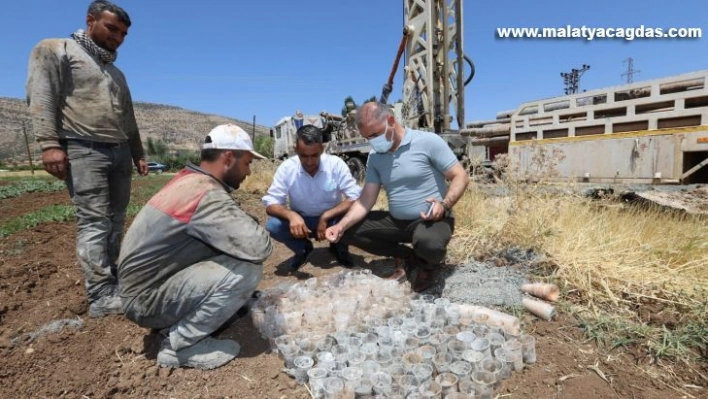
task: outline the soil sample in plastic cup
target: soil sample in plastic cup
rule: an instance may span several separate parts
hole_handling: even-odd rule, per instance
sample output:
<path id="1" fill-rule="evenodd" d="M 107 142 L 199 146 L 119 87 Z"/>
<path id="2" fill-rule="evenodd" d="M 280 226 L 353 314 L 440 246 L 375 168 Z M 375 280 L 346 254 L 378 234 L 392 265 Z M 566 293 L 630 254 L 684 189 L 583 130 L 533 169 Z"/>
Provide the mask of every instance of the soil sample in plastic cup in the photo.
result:
<path id="1" fill-rule="evenodd" d="M 360 368 L 356 367 L 345 367 L 341 372 L 341 377 L 343 380 L 346 388 L 353 390 L 358 386 L 362 377 L 363 372 Z"/>
<path id="2" fill-rule="evenodd" d="M 306 384 L 308 376 L 307 373 L 312 367 L 314 365 L 314 361 L 311 357 L 307 356 L 297 356 L 293 361 L 294 366 L 291 370 L 298 384 Z"/>
<path id="3" fill-rule="evenodd" d="M 442 389 L 442 393 L 443 397 L 444 397 L 450 393 L 458 391 L 457 390 L 458 379 L 459 380 L 458 376 L 452 373 L 441 373 L 434 379 L 440 385 Z"/>
<path id="4" fill-rule="evenodd" d="M 344 383 L 342 379 L 335 377 L 328 377 L 323 381 L 324 395 L 324 399 L 339 399 L 343 395 L 344 387 Z"/>
<path id="5" fill-rule="evenodd" d="M 391 392 L 392 386 L 392 378 L 387 372 L 383 371 L 379 371 L 370 375 L 369 378 L 372 384 L 374 393 L 377 395 L 384 395 L 385 398 Z"/>
<path id="6" fill-rule="evenodd" d="M 450 364 L 455 360 L 452 354 L 448 352 L 442 353 L 436 353 L 433 358 L 432 361 L 437 373 L 444 373 L 450 371 Z"/>
<path id="7" fill-rule="evenodd" d="M 419 388 L 420 398 L 432 399 L 436 399 L 440 397 L 442 392 L 442 386 L 434 380 L 431 379 L 424 382 Z"/>
<path id="8" fill-rule="evenodd" d="M 481 398 L 485 398 L 492 399 L 493 391 L 496 378 L 494 374 L 486 371 L 476 371 L 472 373 L 472 381 L 474 382 L 475 386 L 476 395 Z"/>
<path id="9" fill-rule="evenodd" d="M 329 370 L 319 367 L 313 367 L 307 371 L 307 375 L 310 388 L 315 398 L 319 398 L 323 397 L 324 393 L 324 381 L 327 377 Z"/>
<path id="10" fill-rule="evenodd" d="M 531 335 L 527 334 L 522 334 L 519 339 L 522 345 L 522 357 L 525 364 L 531 364 L 536 362 L 536 358 L 535 337 Z"/>

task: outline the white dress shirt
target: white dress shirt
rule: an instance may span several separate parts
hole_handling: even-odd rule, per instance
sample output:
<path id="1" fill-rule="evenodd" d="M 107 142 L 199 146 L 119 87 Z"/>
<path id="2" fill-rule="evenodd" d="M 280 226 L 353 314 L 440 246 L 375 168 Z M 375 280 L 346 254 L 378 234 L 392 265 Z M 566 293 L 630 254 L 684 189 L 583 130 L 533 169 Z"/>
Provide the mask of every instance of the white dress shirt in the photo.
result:
<path id="1" fill-rule="evenodd" d="M 288 202 L 290 209 L 304 216 L 319 216 L 327 210 L 337 206 L 345 198 L 353 200 L 358 199 L 362 188 L 357 184 L 345 162 L 338 157 L 326 154 L 321 154 L 319 168 L 315 175 L 311 176 L 302 166 L 298 157 L 294 156 L 283 162 L 278 168 L 274 176 L 273 181 L 267 193 L 262 199 L 265 206 L 277 204 L 287 206 Z"/>

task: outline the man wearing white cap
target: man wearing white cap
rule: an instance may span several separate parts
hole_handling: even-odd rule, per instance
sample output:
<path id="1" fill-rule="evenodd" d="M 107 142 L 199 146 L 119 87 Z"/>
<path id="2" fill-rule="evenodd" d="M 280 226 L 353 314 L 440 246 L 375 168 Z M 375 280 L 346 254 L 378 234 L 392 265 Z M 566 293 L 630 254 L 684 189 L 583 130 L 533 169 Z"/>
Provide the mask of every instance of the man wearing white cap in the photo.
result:
<path id="1" fill-rule="evenodd" d="M 151 199 L 135 218 L 123 242 L 118 268 L 118 277 L 126 317 L 141 326 L 161 330 L 165 336 L 156 360 L 162 367 L 188 367 L 211 369 L 222 366 L 237 356 L 241 346 L 235 341 L 213 339 L 210 335 L 232 320 L 238 311 L 252 296 L 262 277 L 263 269 L 262 262 L 272 253 L 272 245 L 268 234 L 255 219 L 238 207 L 230 194 L 250 173 L 250 164 L 253 158 L 266 158 L 254 151 L 250 136 L 237 125 L 217 125 L 208 135 L 202 149 L 200 166 L 188 165 Z"/>

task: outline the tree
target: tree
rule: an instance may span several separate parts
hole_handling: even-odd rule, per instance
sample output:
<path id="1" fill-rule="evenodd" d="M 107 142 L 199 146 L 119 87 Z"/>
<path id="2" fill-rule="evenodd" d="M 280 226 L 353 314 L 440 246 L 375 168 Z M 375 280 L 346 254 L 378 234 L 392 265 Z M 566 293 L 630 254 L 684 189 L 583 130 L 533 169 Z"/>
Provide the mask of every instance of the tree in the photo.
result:
<path id="1" fill-rule="evenodd" d="M 256 151 L 261 154 L 270 159 L 272 159 L 274 155 L 274 139 L 269 136 L 257 136 L 254 145 Z"/>
<path id="2" fill-rule="evenodd" d="M 164 141 L 160 139 L 155 140 L 148 136 L 147 141 L 147 155 L 156 157 L 161 158 L 165 157 L 169 151 L 168 145 Z"/>
<path id="3" fill-rule="evenodd" d="M 341 115 L 344 117 L 346 117 L 349 111 L 349 110 L 346 104 L 350 102 L 354 104 L 354 108 L 358 107 L 355 101 L 352 96 L 347 96 L 344 100 L 344 105 L 341 110 Z"/>

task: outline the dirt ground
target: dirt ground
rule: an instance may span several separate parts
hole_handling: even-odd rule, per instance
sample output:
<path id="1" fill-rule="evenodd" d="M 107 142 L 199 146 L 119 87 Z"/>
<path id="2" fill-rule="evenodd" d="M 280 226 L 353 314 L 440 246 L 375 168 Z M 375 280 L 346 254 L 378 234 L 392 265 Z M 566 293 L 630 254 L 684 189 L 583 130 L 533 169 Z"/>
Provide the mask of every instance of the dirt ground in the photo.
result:
<path id="1" fill-rule="evenodd" d="M 88 317 L 82 276 L 75 255 L 75 223 L 45 224 L 0 240 L 0 398 L 310 398 L 308 391 L 281 372 L 282 362 L 274 355 L 247 318 L 220 335 L 240 342 L 242 350 L 236 360 L 217 370 L 167 369 L 156 366 L 157 337 L 118 315 L 96 320 Z M 708 372 L 705 365 L 655 363 L 639 352 L 615 350 L 607 353 L 584 339 L 581 330 L 570 316 L 563 315 L 550 323 L 524 316 L 523 327 L 537 338 L 538 362 L 512 376 L 496 393 L 505 398 L 708 398 L 705 376 Z M 0 201 L 0 223 L 48 204 L 69 203 L 66 192 L 30 194 Z M 305 277 L 285 274 L 285 262 L 292 254 L 284 247 L 276 242 L 274 254 L 267 260 L 261 289 Z M 342 270 L 333 264 L 323 244 L 319 244 L 310 262 L 302 271 L 317 276 Z M 59 332 L 34 337 L 31 333 L 58 319 L 80 319 L 84 323 L 78 330 L 68 327 Z M 265 222 L 265 214 L 257 194 L 238 193 L 243 208 Z M 362 265 L 373 260 L 356 251 L 354 260 Z"/>

